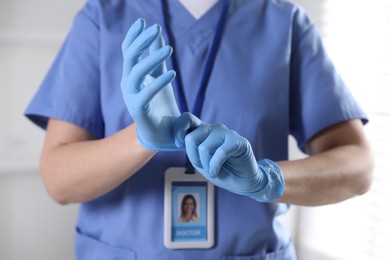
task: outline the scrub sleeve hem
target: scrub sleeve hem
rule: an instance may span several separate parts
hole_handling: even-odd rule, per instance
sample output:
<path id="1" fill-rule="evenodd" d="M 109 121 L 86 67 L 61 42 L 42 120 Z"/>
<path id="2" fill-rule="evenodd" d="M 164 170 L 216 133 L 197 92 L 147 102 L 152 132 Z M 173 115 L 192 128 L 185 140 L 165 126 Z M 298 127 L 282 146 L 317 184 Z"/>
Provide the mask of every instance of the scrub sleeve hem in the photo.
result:
<path id="1" fill-rule="evenodd" d="M 101 123 L 96 121 L 91 118 L 83 118 L 74 114 L 66 112 L 70 110 L 63 109 L 63 111 L 56 110 L 52 108 L 48 107 L 41 107 L 43 106 L 38 107 L 31 104 L 24 113 L 25 116 L 35 124 L 41 128 L 46 130 L 49 118 L 54 118 L 68 122 L 80 127 L 84 129 L 93 135 L 97 138 L 103 138 L 103 133 L 98 129 L 102 129 Z"/>
<path id="2" fill-rule="evenodd" d="M 309 140 L 322 131 L 334 125 L 351 120 L 357 119 L 361 120 L 362 124 L 364 125 L 368 123 L 368 118 L 365 114 L 347 111 L 344 111 L 344 112 L 337 115 L 337 116 L 333 115 L 329 115 L 325 117 L 320 120 L 317 120 L 318 124 L 314 126 L 304 134 L 303 142 L 299 142 L 299 147 L 303 152 L 307 153 L 305 146 Z"/>

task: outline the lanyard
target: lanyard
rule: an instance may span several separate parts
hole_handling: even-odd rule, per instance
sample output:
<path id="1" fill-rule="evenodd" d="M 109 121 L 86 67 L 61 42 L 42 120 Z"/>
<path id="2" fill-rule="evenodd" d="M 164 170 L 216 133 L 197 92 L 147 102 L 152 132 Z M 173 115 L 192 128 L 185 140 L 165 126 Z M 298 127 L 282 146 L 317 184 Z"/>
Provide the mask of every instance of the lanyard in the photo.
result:
<path id="1" fill-rule="evenodd" d="M 206 62 L 201 78 L 199 90 L 196 97 L 192 113 L 198 117 L 200 117 L 205 97 L 205 94 L 216 57 L 216 55 L 219 49 L 224 27 L 226 23 L 227 14 L 228 12 L 231 0 L 224 0 L 224 4 L 216 29 L 213 40 Z M 173 51 L 172 58 L 172 64 L 173 68 L 176 72 L 176 81 L 179 105 L 181 112 L 189 111 L 187 102 L 185 98 L 181 71 L 178 65 L 178 58 Z M 164 22 L 165 29 L 167 33 L 168 38 L 168 42 L 173 48 L 175 45 L 175 43 L 173 35 L 170 24 L 170 19 L 168 7 L 167 0 L 161 0 Z"/>

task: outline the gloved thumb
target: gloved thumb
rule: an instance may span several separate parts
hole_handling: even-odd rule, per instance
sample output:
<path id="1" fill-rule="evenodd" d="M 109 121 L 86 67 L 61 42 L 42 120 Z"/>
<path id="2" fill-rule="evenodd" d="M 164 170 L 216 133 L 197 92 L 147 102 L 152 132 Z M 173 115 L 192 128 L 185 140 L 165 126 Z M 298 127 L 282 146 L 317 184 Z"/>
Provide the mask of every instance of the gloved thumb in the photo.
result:
<path id="1" fill-rule="evenodd" d="M 204 123 L 198 118 L 194 115 L 188 112 L 184 112 L 186 113 L 181 114 L 176 120 L 174 124 L 174 132 L 175 144 L 177 148 L 184 148 L 185 146 L 185 136 L 194 130 L 198 127 Z"/>

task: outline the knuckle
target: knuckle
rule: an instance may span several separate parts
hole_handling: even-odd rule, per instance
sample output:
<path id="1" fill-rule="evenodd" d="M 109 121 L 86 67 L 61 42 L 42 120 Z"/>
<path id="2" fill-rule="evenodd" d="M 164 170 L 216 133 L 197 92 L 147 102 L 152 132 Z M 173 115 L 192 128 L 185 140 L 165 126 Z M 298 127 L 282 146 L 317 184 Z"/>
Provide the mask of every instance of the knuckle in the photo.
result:
<path id="1" fill-rule="evenodd" d="M 190 146 L 191 147 L 196 146 L 196 142 L 194 137 L 190 134 L 188 134 L 187 136 L 186 134 L 185 141 L 186 146 Z"/>
<path id="2" fill-rule="evenodd" d="M 192 117 L 192 115 L 188 112 L 184 112 L 182 115 L 183 118 L 187 119 L 191 119 Z"/>
<path id="3" fill-rule="evenodd" d="M 203 143 L 199 145 L 198 149 L 200 153 L 206 153 L 204 154 L 209 153 L 210 153 L 210 146 L 204 143 Z"/>
<path id="4" fill-rule="evenodd" d="M 215 124 L 214 127 L 218 129 L 226 129 L 226 126 L 224 124 L 220 123 L 219 124 Z"/>
<path id="5" fill-rule="evenodd" d="M 133 49 L 129 47 L 129 48 L 126 49 L 125 47 L 123 54 L 124 60 L 128 60 L 126 61 L 133 59 L 133 58 L 135 55 Z"/>

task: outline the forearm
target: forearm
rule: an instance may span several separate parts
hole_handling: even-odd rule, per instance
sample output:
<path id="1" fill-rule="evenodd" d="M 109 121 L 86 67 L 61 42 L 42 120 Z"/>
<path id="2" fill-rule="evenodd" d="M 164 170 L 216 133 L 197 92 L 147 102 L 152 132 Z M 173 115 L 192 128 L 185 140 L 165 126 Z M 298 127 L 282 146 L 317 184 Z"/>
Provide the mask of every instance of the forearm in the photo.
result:
<path id="1" fill-rule="evenodd" d="M 65 143 L 53 146 L 48 145 L 43 151 L 41 159 L 41 170 L 48 192 L 57 202 L 62 204 L 87 201 L 95 198 L 113 189 L 130 177 L 148 161 L 155 153 L 142 147 L 138 142 L 136 137 L 135 126 L 133 125 L 107 138 L 99 140 L 90 140 L 75 142 Z"/>
<path id="2" fill-rule="evenodd" d="M 285 185 L 285 189 L 284 194 L 279 201 L 298 205 L 313 206 L 329 204 L 339 202 L 364 193 L 369 189 L 372 177 L 373 160 L 369 147 L 358 145 L 346 145 L 344 146 L 336 147 L 329 150 L 300 160 L 279 162 L 278 163 L 284 173 Z"/>

